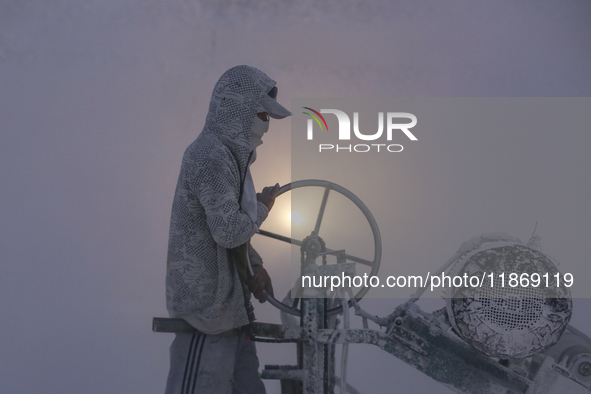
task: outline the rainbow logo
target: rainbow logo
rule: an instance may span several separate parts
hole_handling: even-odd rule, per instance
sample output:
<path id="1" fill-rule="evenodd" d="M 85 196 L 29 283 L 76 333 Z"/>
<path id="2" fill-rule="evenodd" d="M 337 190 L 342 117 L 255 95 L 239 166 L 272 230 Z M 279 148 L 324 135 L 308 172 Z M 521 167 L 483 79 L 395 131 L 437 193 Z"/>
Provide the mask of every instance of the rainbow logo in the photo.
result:
<path id="1" fill-rule="evenodd" d="M 307 112 L 301 112 L 303 113 L 310 116 L 318 123 L 321 128 L 322 131 L 323 129 L 323 127 L 318 118 L 319 116 L 322 121 L 328 132 L 328 127 L 326 122 L 323 116 L 317 111 L 311 108 L 307 107 L 301 107 L 303 108 L 313 112 L 313 113 L 317 115 L 317 116 Z"/>

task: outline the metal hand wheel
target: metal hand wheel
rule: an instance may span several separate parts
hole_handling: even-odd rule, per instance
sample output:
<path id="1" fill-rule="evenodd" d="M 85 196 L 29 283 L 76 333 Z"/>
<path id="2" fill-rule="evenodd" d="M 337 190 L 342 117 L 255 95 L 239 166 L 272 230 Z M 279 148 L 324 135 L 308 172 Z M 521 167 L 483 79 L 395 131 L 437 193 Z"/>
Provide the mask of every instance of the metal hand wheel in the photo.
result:
<path id="1" fill-rule="evenodd" d="M 322 236 L 322 223 L 330 193 L 335 192 L 340 194 L 345 197 L 356 205 L 364 216 L 368 223 L 371 229 L 373 237 L 373 248 L 374 254 L 373 261 L 348 254 L 343 255 L 347 261 L 354 262 L 369 267 L 372 271 L 367 275 L 374 276 L 378 273 L 381 257 L 381 238 L 378 226 L 372 214 L 365 204 L 354 194 L 345 188 L 331 182 L 322 180 L 302 180 L 290 183 L 280 188 L 278 196 L 294 189 L 308 187 L 323 188 L 324 191 L 318 214 L 313 228 L 311 234 L 318 236 Z M 290 314 L 300 316 L 300 311 L 297 307 L 299 299 L 295 297 L 293 305 L 285 304 L 270 296 L 268 300 L 273 305 L 279 309 Z M 302 247 L 302 241 L 261 229 L 258 234 Z M 358 302 L 369 290 L 369 287 L 362 287 L 354 296 Z M 342 306 L 338 306 L 327 310 L 328 315 L 337 313 L 342 310 Z M 330 254 L 337 250 L 330 249 L 330 245 L 326 245 L 325 253 Z"/>

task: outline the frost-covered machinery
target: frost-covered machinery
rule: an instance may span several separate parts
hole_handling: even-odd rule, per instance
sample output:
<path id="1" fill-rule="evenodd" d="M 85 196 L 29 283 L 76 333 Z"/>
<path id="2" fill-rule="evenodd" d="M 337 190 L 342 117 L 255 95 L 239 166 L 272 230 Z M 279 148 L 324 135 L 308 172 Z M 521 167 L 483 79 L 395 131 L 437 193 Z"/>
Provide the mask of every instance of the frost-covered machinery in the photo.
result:
<path id="1" fill-rule="evenodd" d="M 283 325 L 254 323 L 253 330 L 259 342 L 295 342 L 297 350 L 297 365 L 266 365 L 262 373 L 263 379 L 281 379 L 282 394 L 313 394 L 358 393 L 346 380 L 348 348 L 350 344 L 372 344 L 393 355 L 456 392 L 468 394 L 528 394 L 557 393 L 582 394 L 591 392 L 591 339 L 568 324 L 572 313 L 572 301 L 568 288 L 557 283 L 562 277 L 552 260 L 537 250 L 535 236 L 526 244 L 504 234 L 486 234 L 463 243 L 457 253 L 432 275 L 455 277 L 476 277 L 490 280 L 485 286 L 450 286 L 446 294 L 446 307 L 431 313 L 421 310 L 417 303 L 426 288 L 421 289 L 410 299 L 385 317 L 374 316 L 361 308 L 359 302 L 370 288 L 363 287 L 354 294 L 351 288 L 341 287 L 330 293 L 328 288 L 310 288 L 295 286 L 292 292 L 300 292 L 279 301 L 270 296 L 270 302 L 281 310 Z M 261 230 L 260 234 L 299 246 L 301 257 L 301 277 L 354 276 L 356 264 L 364 266 L 370 275 L 377 275 L 381 259 L 381 237 L 376 221 L 364 203 L 348 190 L 331 182 L 316 180 L 295 181 L 281 188 L 280 195 L 295 189 L 308 187 L 324 189 L 314 228 L 308 236 L 301 240 Z M 339 193 L 357 206 L 365 217 L 372 231 L 374 252 L 372 260 L 349 255 L 346 250 L 334 250 L 324 243 L 321 228 L 330 193 Z M 154 318 L 153 331 L 173 332 L 193 330 L 183 320 Z M 527 278 L 527 286 L 507 286 L 504 281 Z M 360 316 L 363 328 L 351 328 L 351 315 Z M 342 345 L 340 361 L 335 358 L 336 345 Z M 518 274 L 517 278 L 502 275 L 509 272 Z M 337 362 L 340 366 L 340 377 L 335 374 Z M 327 264 L 327 256 L 333 256 L 333 264 Z M 537 286 L 530 285 L 530 280 L 539 281 Z"/>

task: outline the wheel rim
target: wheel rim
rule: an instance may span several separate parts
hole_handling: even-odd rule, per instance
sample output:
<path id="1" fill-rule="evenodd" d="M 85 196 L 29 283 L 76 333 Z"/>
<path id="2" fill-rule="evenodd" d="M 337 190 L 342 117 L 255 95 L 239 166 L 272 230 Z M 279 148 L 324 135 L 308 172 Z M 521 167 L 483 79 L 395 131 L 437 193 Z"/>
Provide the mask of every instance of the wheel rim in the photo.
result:
<path id="1" fill-rule="evenodd" d="M 324 188 L 324 192 L 323 197 L 314 228 L 317 235 L 320 230 L 326 207 L 328 203 L 328 198 L 331 191 L 337 192 L 355 204 L 362 213 L 367 221 L 372 231 L 374 247 L 374 256 L 373 260 L 362 259 L 353 255 L 345 254 L 346 260 L 367 266 L 371 268 L 370 276 L 375 276 L 378 272 L 381 260 L 382 245 L 380 232 L 375 219 L 365 204 L 354 194 L 347 189 L 341 186 L 331 182 L 322 180 L 311 179 L 296 181 L 285 185 L 280 188 L 277 198 L 287 192 L 298 188 L 309 187 L 317 187 Z M 269 296 L 270 303 L 279 309 L 287 313 L 298 316 L 300 315 L 300 311 L 297 307 L 297 301 L 300 299 L 295 297 L 293 305 L 287 305 L 278 300 L 273 297 Z M 302 241 L 261 229 L 258 234 L 292 244 L 301 247 Z M 370 287 L 363 287 L 353 296 L 358 302 L 369 291 Z M 342 306 L 338 306 L 327 310 L 328 315 L 338 313 L 342 310 Z M 330 252 L 335 251 L 327 247 L 325 251 Z M 349 308 L 353 303 L 349 301 Z"/>

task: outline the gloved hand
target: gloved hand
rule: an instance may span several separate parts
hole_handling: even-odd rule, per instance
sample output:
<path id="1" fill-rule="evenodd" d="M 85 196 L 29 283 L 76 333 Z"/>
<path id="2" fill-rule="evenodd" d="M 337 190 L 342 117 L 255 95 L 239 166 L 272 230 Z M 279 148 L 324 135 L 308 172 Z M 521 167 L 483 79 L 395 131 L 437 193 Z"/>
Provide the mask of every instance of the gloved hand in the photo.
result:
<path id="1" fill-rule="evenodd" d="M 247 285 L 249 289 L 256 299 L 261 303 L 267 302 L 268 295 L 274 296 L 273 289 L 270 277 L 264 267 L 260 265 L 253 266 L 254 276 L 250 277 L 247 281 Z"/>
<path id="2" fill-rule="evenodd" d="M 275 199 L 279 193 L 280 187 L 278 183 L 275 186 L 265 187 L 261 193 L 257 193 L 257 200 L 263 203 L 267 207 L 270 212 L 274 204 Z"/>

